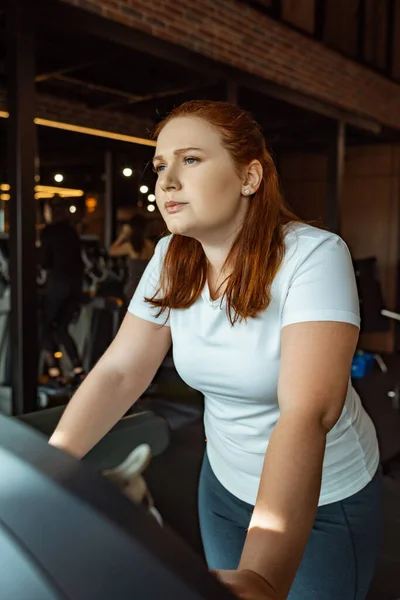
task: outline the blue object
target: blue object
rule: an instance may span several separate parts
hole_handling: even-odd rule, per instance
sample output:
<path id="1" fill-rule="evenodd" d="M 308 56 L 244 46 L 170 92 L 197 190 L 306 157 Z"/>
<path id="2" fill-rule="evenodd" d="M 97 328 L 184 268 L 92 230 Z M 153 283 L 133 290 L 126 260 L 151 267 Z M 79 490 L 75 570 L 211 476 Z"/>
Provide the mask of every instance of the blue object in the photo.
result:
<path id="1" fill-rule="evenodd" d="M 373 370 L 375 358 L 374 354 L 358 350 L 355 354 L 353 359 L 351 371 L 351 377 L 355 379 L 363 378 L 364 377 Z"/>

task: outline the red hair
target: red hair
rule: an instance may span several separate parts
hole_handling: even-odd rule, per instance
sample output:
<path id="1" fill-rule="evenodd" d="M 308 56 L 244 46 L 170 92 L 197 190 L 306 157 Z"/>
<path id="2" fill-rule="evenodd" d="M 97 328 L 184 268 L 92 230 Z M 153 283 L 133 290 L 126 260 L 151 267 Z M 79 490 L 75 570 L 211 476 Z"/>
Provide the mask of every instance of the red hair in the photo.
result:
<path id="1" fill-rule="evenodd" d="M 228 279 L 224 296 L 227 302 L 227 314 L 233 326 L 236 321 L 254 317 L 268 307 L 271 300 L 271 285 L 281 265 L 285 252 L 283 227 L 290 222 L 301 220 L 285 206 L 280 189 L 277 170 L 258 124 L 249 113 L 230 103 L 200 100 L 187 102 L 173 110 L 157 127 L 155 133 L 156 138 L 168 122 L 178 117 L 194 117 L 203 119 L 219 131 L 223 147 L 229 151 L 239 173 L 255 159 L 262 163 L 263 177 L 258 190 L 248 201 L 249 206 L 244 223 L 233 244 L 226 261 L 232 272 Z M 158 290 L 153 297 L 145 300 L 160 309 L 159 316 L 167 309 L 187 309 L 197 301 L 207 280 L 208 263 L 200 242 L 192 238 L 174 234 L 167 249 Z"/>

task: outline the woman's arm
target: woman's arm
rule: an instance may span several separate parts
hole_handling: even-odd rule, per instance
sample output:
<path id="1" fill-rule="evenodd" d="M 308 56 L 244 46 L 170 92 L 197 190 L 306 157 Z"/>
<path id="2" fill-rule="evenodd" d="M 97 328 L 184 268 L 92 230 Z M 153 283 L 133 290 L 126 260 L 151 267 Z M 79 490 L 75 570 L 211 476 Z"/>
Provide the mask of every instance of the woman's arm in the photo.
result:
<path id="1" fill-rule="evenodd" d="M 358 341 L 358 327 L 346 323 L 332 322 L 309 322 L 290 325 L 282 329 L 281 365 L 278 389 L 278 396 L 281 415 L 271 437 L 266 455 L 256 504 L 243 552 L 238 573 L 219 573 L 220 578 L 243 598 L 251 600 L 255 598 L 282 599 L 286 598 L 298 568 L 315 519 L 320 491 L 323 461 L 327 434 L 340 417 L 348 387 L 352 358 Z M 260 577 L 267 582 L 264 595 L 251 591 L 252 585 L 260 585 Z M 240 590 L 245 588 L 245 593 L 240 595 Z"/>
<path id="2" fill-rule="evenodd" d="M 109 255 L 114 257 L 130 255 L 132 251 L 132 247 L 130 242 L 131 230 L 130 225 L 124 224 L 117 238 L 111 245 L 109 249 Z"/>
<path id="3" fill-rule="evenodd" d="M 171 344 L 171 334 L 169 326 L 162 326 L 127 313 L 116 337 L 106 352 L 81 385 L 69 404 L 49 442 L 79 458 L 90 451 L 127 411 L 148 387 L 162 362 Z"/>

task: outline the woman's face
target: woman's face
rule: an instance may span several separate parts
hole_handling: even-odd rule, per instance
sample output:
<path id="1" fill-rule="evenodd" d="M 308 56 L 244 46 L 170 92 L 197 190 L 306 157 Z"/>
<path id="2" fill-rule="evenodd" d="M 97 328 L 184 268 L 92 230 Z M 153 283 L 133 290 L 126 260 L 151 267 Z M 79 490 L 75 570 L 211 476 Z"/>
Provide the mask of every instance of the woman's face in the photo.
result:
<path id="1" fill-rule="evenodd" d="M 247 211 L 249 199 L 244 196 L 244 182 L 239 176 L 229 153 L 222 145 L 219 133 L 205 121 L 192 117 L 181 117 L 171 120 L 159 134 L 153 165 L 158 175 L 156 187 L 156 202 L 170 232 L 192 237 L 206 243 L 222 243 L 236 233 L 241 227 Z"/>

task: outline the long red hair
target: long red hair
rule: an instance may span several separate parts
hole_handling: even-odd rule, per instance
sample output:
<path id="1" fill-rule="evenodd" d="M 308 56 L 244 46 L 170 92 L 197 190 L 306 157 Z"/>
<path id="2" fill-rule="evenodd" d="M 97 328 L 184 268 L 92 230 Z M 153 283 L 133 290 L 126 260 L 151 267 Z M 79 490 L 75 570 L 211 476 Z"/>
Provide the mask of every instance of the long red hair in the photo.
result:
<path id="1" fill-rule="evenodd" d="M 261 163 L 263 170 L 263 178 L 258 190 L 249 200 L 249 206 L 245 221 L 232 246 L 226 261 L 231 270 L 224 296 L 227 302 L 227 314 L 233 326 L 236 321 L 254 317 L 268 307 L 271 300 L 271 285 L 281 265 L 285 252 L 283 227 L 290 222 L 301 220 L 285 206 L 280 189 L 277 169 L 268 150 L 259 125 L 249 113 L 230 103 L 200 100 L 187 102 L 176 108 L 156 127 L 155 138 L 167 124 L 176 117 L 194 117 L 203 119 L 216 128 L 220 133 L 222 144 L 229 152 L 239 172 L 255 159 Z M 173 235 L 167 250 L 158 289 L 153 297 L 145 300 L 160 309 L 159 316 L 167 309 L 185 309 L 193 305 L 198 299 L 207 280 L 208 263 L 200 241 L 180 235 Z"/>

